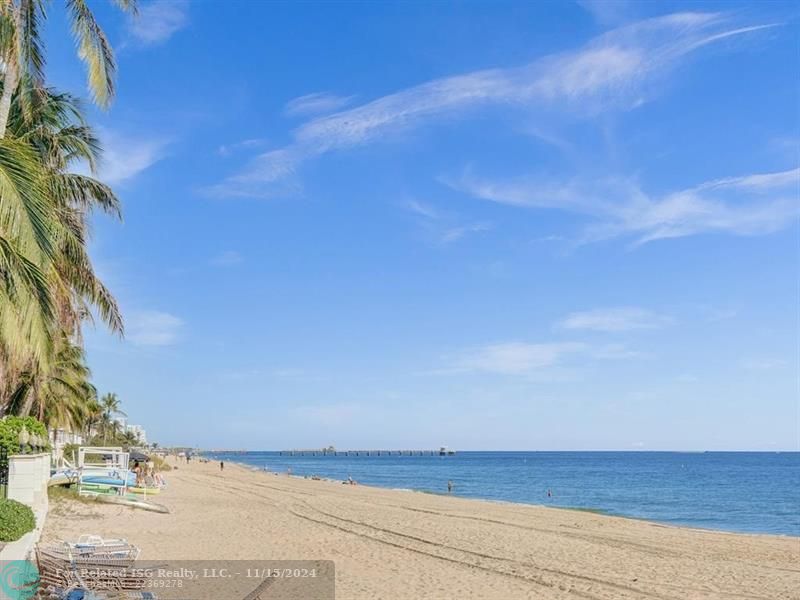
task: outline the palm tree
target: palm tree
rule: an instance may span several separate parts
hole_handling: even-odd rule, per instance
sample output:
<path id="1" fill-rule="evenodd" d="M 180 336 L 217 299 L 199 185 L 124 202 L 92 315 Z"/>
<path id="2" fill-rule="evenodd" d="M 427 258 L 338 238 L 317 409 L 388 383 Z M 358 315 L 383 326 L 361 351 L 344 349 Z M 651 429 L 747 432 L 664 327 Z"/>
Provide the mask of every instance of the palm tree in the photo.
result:
<path id="1" fill-rule="evenodd" d="M 67 424 L 79 428 L 98 419 L 98 404 L 82 348 L 81 324 L 97 313 L 111 330 L 122 334 L 122 320 L 114 297 L 95 275 L 86 247 L 89 215 L 98 208 L 119 217 L 119 203 L 111 189 L 92 177 L 72 173 L 75 161 L 86 162 L 93 174 L 100 150 L 97 140 L 83 118 L 80 105 L 74 97 L 44 87 L 44 47 L 40 33 L 49 0 L 0 0 L 0 416 L 10 410 L 23 415 L 34 415 L 55 425 Z M 97 104 L 106 107 L 113 97 L 115 65 L 112 49 L 84 0 L 65 0 L 80 58 L 87 64 L 90 93 Z M 136 13 L 136 0 L 112 0 L 125 11 Z"/>
<path id="2" fill-rule="evenodd" d="M 122 404 L 115 393 L 107 393 L 101 398 L 99 403 L 102 409 L 101 424 L 102 434 L 104 441 L 108 441 L 110 432 L 112 439 L 117 436 L 119 424 L 115 416 L 126 416 L 120 407 Z"/>
<path id="3" fill-rule="evenodd" d="M 139 445 L 140 441 L 137 435 L 131 431 L 126 431 L 122 434 L 121 439 L 122 445 L 128 447 L 128 448 Z"/>
<path id="4" fill-rule="evenodd" d="M 73 343 L 62 333 L 54 359 L 45 369 L 33 369 L 19 374 L 17 378 L 17 386 L 9 402 L 11 412 L 22 415 L 33 415 L 50 427 L 80 430 L 90 412 L 91 406 L 96 397 L 96 388 L 90 382 L 91 373 L 86 364 L 83 348 Z"/>
<path id="5" fill-rule="evenodd" d="M 50 275 L 52 286 L 57 290 L 56 301 L 61 325 L 71 334 L 79 334 L 79 323 L 90 314 L 89 305 L 94 306 L 112 331 L 122 333 L 122 320 L 115 300 L 94 273 L 86 248 L 89 227 L 88 218 L 93 209 L 99 209 L 116 218 L 121 218 L 120 203 L 111 189 L 92 177 L 69 172 L 76 162 L 86 162 L 93 174 L 101 152 L 99 142 L 83 117 L 81 103 L 71 95 L 44 88 L 39 92 L 40 100 L 33 111 L 26 114 L 20 103 L 15 103 L 9 116 L 9 132 L 14 138 L 29 144 L 35 149 L 44 168 L 44 188 L 56 210 L 57 226 L 53 236 L 54 258 Z"/>
<path id="6" fill-rule="evenodd" d="M 49 352 L 51 338 L 47 326 L 54 315 L 54 299 L 45 272 L 54 258 L 55 250 L 52 236 L 58 217 L 53 197 L 45 191 L 46 174 L 37 154 L 29 144 L 16 139 L 2 138 L 0 142 L 0 308 L 0 339 L 7 354 L 16 355 L 24 352 L 33 354 L 40 359 Z M 0 381 L 5 379 L 0 371 Z"/>
<path id="7" fill-rule="evenodd" d="M 28 93 L 21 87 L 9 114 L 8 137 L 0 140 L 0 159 L 3 144 L 17 144 L 35 157 L 30 168 L 36 173 L 39 197 L 20 196 L 15 210 L 7 213 L 23 225 L 6 237 L 2 210 L 9 207 L 0 187 L 0 413 L 10 408 L 19 415 L 31 414 L 38 390 L 46 390 L 48 380 L 59 380 L 67 353 L 74 366 L 84 361 L 79 347 L 82 321 L 91 317 L 93 306 L 111 330 L 122 334 L 122 320 L 114 298 L 94 273 L 86 248 L 89 214 L 96 207 L 115 216 L 120 216 L 119 203 L 111 189 L 91 177 L 68 172 L 74 161 L 84 160 L 92 170 L 99 159 L 99 144 L 82 116 L 80 104 L 72 96 L 47 89 L 36 93 L 40 100 L 26 113 L 19 99 Z M 79 387 L 73 378 L 71 386 L 89 401 L 93 393 L 87 379 Z M 49 403 L 43 400 L 38 403 L 40 416 L 56 414 L 44 409 Z M 2 259 L 4 247 L 17 262 Z M 34 236 L 40 226 L 46 233 L 40 241 Z M 25 230 L 27 224 L 31 235 L 24 236 L 16 232 Z M 3 166 L 0 160 L 0 186 L 3 181 Z M 42 217 L 38 226 L 33 217 Z"/>
<path id="8" fill-rule="evenodd" d="M 0 59 L 4 67 L 3 80 L 4 86 L 0 101 L 0 138 L 4 137 L 13 96 L 22 80 L 28 79 L 34 84 L 26 89 L 33 94 L 24 96 L 23 103 L 27 106 L 36 101 L 36 93 L 44 87 L 44 74 L 45 54 L 40 32 L 46 15 L 46 0 L 3 0 L 0 4 Z M 64 0 L 71 23 L 72 33 L 78 47 L 78 56 L 86 63 L 89 89 L 94 100 L 100 107 L 107 107 L 114 95 L 114 81 L 116 65 L 112 49 L 105 35 L 84 0 Z M 135 14 L 137 9 L 136 0 L 113 0 L 124 11 Z"/>
<path id="9" fill-rule="evenodd" d="M 92 437 L 97 434 L 102 421 L 102 416 L 103 410 L 96 396 L 86 404 L 85 409 L 84 416 L 82 420 L 82 427 L 83 439 L 88 441 Z"/>

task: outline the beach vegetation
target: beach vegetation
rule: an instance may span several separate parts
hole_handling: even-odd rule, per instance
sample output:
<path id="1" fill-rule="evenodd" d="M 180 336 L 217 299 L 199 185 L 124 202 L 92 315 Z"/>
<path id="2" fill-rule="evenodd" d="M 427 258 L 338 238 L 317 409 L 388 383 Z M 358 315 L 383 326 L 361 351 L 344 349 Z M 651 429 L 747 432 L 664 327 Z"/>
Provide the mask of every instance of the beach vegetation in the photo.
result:
<path id="1" fill-rule="evenodd" d="M 52 503 L 65 501 L 70 502 L 77 502 L 83 504 L 94 504 L 94 499 L 89 496 L 84 496 L 78 493 L 77 487 L 73 485 L 71 486 L 66 485 L 60 486 L 48 486 L 48 498 Z"/>
<path id="2" fill-rule="evenodd" d="M 0 499 L 0 542 L 11 542 L 16 541 L 26 534 L 34 529 L 36 525 L 34 514 L 30 507 L 14 500 L 4 499 Z"/>
<path id="3" fill-rule="evenodd" d="M 6 416 L 0 420 L 0 448 L 4 449 L 8 455 L 28 452 L 33 450 L 33 444 L 28 443 L 21 446 L 20 441 L 20 434 L 24 431 L 27 433 L 28 437 L 35 436 L 42 442 L 41 448 L 49 448 L 49 442 L 46 428 L 43 423 L 30 416 L 25 417 L 11 416 Z"/>
<path id="4" fill-rule="evenodd" d="M 171 471 L 172 469 L 171 465 L 162 457 L 154 454 L 151 458 L 152 462 L 153 460 L 154 466 L 156 471 L 161 472 Z"/>

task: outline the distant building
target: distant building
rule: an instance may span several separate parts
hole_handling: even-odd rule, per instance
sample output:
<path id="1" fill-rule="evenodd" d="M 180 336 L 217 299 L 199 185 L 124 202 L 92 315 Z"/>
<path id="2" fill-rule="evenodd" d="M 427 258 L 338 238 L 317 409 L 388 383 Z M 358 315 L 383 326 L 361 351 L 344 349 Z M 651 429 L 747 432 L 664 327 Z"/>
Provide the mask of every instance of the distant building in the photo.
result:
<path id="1" fill-rule="evenodd" d="M 140 444 L 145 445 L 147 444 L 146 430 L 142 426 L 138 425 L 126 425 L 125 430 L 128 433 L 133 435 L 137 439 Z"/>
<path id="2" fill-rule="evenodd" d="M 63 455 L 63 450 L 66 445 L 73 444 L 83 444 L 83 437 L 80 433 L 76 433 L 65 429 L 50 429 L 48 433 L 54 457 L 59 460 Z M 71 456 L 66 458 L 72 460 Z"/>

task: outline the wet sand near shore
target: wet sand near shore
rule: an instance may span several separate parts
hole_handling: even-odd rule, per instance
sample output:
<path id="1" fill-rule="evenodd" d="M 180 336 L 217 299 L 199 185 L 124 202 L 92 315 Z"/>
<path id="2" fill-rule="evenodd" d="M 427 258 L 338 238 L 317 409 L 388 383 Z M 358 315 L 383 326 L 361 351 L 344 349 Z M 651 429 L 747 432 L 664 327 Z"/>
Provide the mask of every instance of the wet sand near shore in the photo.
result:
<path id="1" fill-rule="evenodd" d="M 336 598 L 374 600 L 460 599 L 670 599 L 705 598 L 800 599 L 800 538 L 726 533 L 674 527 L 586 512 L 349 485 L 261 473 L 228 463 L 222 473 L 217 463 L 176 463 L 179 468 L 166 474 L 168 488 L 153 500 L 168 507 L 172 514 L 159 514 L 117 506 L 61 500 L 52 502 L 43 540 L 75 539 L 83 532 L 127 539 L 140 547 L 145 560 L 334 560 L 336 569 Z"/>

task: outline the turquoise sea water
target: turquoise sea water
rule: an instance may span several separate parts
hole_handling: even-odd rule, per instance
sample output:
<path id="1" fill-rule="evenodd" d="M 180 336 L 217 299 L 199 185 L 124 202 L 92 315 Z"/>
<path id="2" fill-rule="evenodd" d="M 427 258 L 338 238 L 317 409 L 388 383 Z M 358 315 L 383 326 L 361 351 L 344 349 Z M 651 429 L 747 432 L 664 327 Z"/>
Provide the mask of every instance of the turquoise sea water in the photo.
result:
<path id="1" fill-rule="evenodd" d="M 453 481 L 455 494 L 466 497 L 597 510 L 610 514 L 647 519 L 665 523 L 742 532 L 752 532 L 800 536 L 800 453 L 710 452 L 706 453 L 650 452 L 460 452 L 453 456 L 282 456 L 276 452 L 250 452 L 246 453 L 206 453 L 207 457 L 284 473 L 290 467 L 293 475 L 324 477 L 345 480 L 349 475 L 362 484 L 446 494 L 448 480 Z"/>

